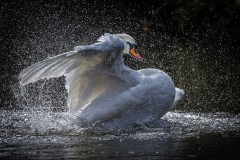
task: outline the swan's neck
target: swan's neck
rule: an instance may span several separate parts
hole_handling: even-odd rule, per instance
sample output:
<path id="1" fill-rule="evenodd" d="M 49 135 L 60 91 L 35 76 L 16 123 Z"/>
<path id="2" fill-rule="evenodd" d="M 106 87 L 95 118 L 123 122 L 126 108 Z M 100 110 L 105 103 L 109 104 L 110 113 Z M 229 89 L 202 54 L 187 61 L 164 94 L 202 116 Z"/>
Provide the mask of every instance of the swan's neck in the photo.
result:
<path id="1" fill-rule="evenodd" d="M 129 52 L 129 48 L 128 48 L 126 43 L 124 43 L 124 48 L 123 53 L 125 53 L 125 54 Z"/>
<path id="2" fill-rule="evenodd" d="M 116 66 L 124 64 L 123 59 L 123 53 L 117 53 L 114 61 L 113 66 Z"/>
<path id="3" fill-rule="evenodd" d="M 123 62 L 122 64 L 116 65 L 114 67 L 114 71 L 115 69 L 116 76 L 120 78 L 126 82 L 131 85 L 136 85 L 140 83 L 142 76 L 143 75 L 137 72 L 138 71 L 133 70 L 125 65 Z"/>

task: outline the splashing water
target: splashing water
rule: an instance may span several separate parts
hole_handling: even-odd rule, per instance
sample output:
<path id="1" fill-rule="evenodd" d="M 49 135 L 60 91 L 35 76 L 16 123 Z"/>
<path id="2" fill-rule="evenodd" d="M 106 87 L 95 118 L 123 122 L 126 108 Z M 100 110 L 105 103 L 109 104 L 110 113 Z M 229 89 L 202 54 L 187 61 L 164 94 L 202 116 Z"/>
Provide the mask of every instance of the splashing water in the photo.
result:
<path id="1" fill-rule="evenodd" d="M 33 2 L 24 2 L 23 4 L 12 2 L 6 5 L 13 6 L 10 10 L 11 14 L 7 15 L 14 23 L 6 27 L 12 34 L 7 34 L 5 38 L 10 37 L 11 47 L 6 48 L 4 57 L 10 57 L 12 63 L 6 62 L 9 67 L 3 71 L 2 80 L 11 87 L 11 94 L 3 97 L 14 97 L 7 102 L 12 105 L 5 105 L 0 110 L 0 158 L 32 159 L 75 158 L 104 158 L 108 157 L 133 158 L 144 158 L 159 159 L 208 157 L 233 158 L 239 157 L 239 134 L 240 128 L 239 99 L 239 81 L 240 77 L 239 64 L 229 53 L 230 47 L 223 44 L 216 49 L 214 45 L 201 45 L 205 42 L 194 43 L 188 42 L 184 44 L 180 41 L 162 33 L 157 39 L 142 33 L 141 26 L 142 19 L 134 17 L 131 8 L 123 12 L 119 12 L 114 7 L 106 8 L 96 3 L 90 5 L 86 1 L 82 1 L 83 5 L 65 5 L 50 3 Z M 29 85 L 22 91 L 18 84 L 18 75 L 21 70 L 34 63 L 64 52 L 71 50 L 74 46 L 94 43 L 98 37 L 106 32 L 115 33 L 129 33 L 135 38 L 139 45 L 142 55 L 148 59 L 147 63 L 139 63 L 128 57 L 125 58 L 127 65 L 135 69 L 150 67 L 161 69 L 168 73 L 172 78 L 175 84 L 187 92 L 178 110 L 166 113 L 161 119 L 159 124 L 154 124 L 150 126 L 139 126 L 133 130 L 127 131 L 114 129 L 110 130 L 103 130 L 92 124 L 86 124 L 78 121 L 74 115 L 68 113 L 66 105 L 66 91 L 64 87 L 64 78 L 41 81 Z M 8 23 L 0 23 L 5 26 Z M 3 43 L 8 42 L 6 39 Z M 206 113 L 198 113 L 203 111 Z"/>
<path id="2" fill-rule="evenodd" d="M 128 157 L 148 156 L 169 157 L 170 153 L 173 157 L 184 156 L 190 157 L 189 155 L 196 157 L 198 154 L 203 155 L 216 150 L 215 145 L 219 146 L 217 147 L 218 152 L 220 143 L 224 143 L 234 141 L 230 143 L 232 147 L 239 147 L 239 140 L 240 116 L 222 112 L 220 113 L 193 113 L 174 111 L 168 112 L 163 116 L 160 124 L 149 126 L 138 126 L 135 130 L 125 131 L 115 129 L 107 130 L 103 130 L 91 124 L 87 124 L 83 125 L 82 122 L 77 121 L 76 117 L 67 112 L 54 112 L 50 111 L 46 108 L 41 108 L 36 111 L 30 110 L 0 110 L 0 121 L 0 158 L 11 156 L 17 158 L 43 158 L 52 158 L 56 156 L 65 158 L 104 157 L 112 156 L 117 157 L 121 156 Z M 193 148 L 202 148 L 209 146 L 207 152 L 192 152 Z M 188 150 L 182 153 L 177 152 L 183 148 Z M 234 151 L 225 152 L 226 155 Z M 210 139 L 207 143 L 205 139 Z M 112 146 L 115 148 L 108 148 Z M 173 144 L 175 147 L 171 147 Z M 190 152 L 188 148 L 191 148 Z"/>
<path id="3" fill-rule="evenodd" d="M 16 111 L 2 110 L 0 116 L 1 120 L 1 141 L 7 141 L 9 137 L 9 139 L 13 139 L 22 137 L 24 139 L 33 136 L 43 136 L 42 138 L 47 135 L 50 136 L 50 135 L 55 136 L 57 135 L 62 136 L 80 136 L 77 138 L 82 139 L 91 138 L 95 139 L 96 137 L 101 140 L 101 138 L 110 140 L 111 137 L 118 138 L 122 138 L 122 136 L 130 138 L 138 138 L 142 139 L 155 138 L 164 138 L 169 137 L 184 138 L 189 137 L 198 136 L 203 133 L 215 133 L 224 134 L 230 132 L 239 135 L 240 121 L 240 114 L 236 115 L 231 114 L 222 112 L 220 113 L 193 113 L 174 111 L 169 112 L 165 114 L 162 118 L 161 123 L 148 126 L 139 126 L 133 130 L 129 131 L 118 130 L 118 129 L 103 130 L 92 124 L 84 124 L 84 122 L 80 122 L 75 116 L 67 112 L 53 112 L 43 108 L 37 111 L 32 111 L 22 110 Z M 88 135 L 90 131 L 93 132 L 92 135 Z M 118 132 L 120 132 L 116 135 L 113 135 Z M 106 138 L 106 133 L 109 138 Z M 102 134 L 103 137 L 98 136 Z M 113 136 L 109 136 L 110 133 Z M 131 133 L 130 135 L 127 133 Z"/>

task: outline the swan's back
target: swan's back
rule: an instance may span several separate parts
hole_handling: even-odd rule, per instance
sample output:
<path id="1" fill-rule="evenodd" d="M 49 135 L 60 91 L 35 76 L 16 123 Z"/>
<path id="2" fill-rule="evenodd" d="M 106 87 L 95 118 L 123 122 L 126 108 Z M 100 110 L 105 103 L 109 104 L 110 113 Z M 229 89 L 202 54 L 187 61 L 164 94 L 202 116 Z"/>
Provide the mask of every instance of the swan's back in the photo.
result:
<path id="1" fill-rule="evenodd" d="M 142 90 L 138 92 L 139 96 L 143 96 L 141 98 L 146 100 L 143 103 L 130 106 L 119 116 L 113 117 L 111 121 L 101 122 L 100 121 L 99 125 L 105 128 L 109 128 L 113 127 L 129 129 L 133 128 L 136 126 L 145 124 L 154 123 L 160 119 L 169 109 L 172 105 L 174 101 L 175 95 L 175 87 L 171 79 L 167 74 L 162 71 L 155 69 L 143 69 L 137 71 L 145 76 L 145 78 L 142 82 L 141 87 Z M 109 109 L 107 106 L 105 109 Z M 126 106 L 129 104 L 125 104 Z"/>

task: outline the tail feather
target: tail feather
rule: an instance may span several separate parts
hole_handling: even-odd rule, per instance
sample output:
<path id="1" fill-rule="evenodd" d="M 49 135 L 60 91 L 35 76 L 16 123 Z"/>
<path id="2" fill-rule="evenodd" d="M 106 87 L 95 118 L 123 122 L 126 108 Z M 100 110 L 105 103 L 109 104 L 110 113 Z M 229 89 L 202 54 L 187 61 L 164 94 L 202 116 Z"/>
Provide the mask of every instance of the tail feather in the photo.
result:
<path id="1" fill-rule="evenodd" d="M 184 94 L 184 90 L 177 88 L 175 88 L 175 98 L 172 106 L 170 107 L 172 108 L 176 107 L 176 106 L 180 104 L 178 103 L 180 103 L 182 99 Z"/>

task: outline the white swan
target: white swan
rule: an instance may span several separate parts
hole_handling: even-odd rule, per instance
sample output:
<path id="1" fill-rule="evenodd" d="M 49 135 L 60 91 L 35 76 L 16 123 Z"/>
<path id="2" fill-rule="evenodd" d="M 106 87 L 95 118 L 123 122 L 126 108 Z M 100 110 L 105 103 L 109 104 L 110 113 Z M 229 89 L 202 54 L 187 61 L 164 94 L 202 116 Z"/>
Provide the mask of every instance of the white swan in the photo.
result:
<path id="1" fill-rule="evenodd" d="M 48 79 L 52 77 L 66 76 L 66 84 L 65 86 L 68 91 L 68 105 L 71 112 L 78 114 L 79 118 L 92 122 L 100 122 L 99 125 L 106 128 L 112 127 L 123 128 L 130 128 L 137 124 L 149 123 L 157 120 L 172 107 L 176 106 L 182 98 L 184 91 L 175 87 L 170 77 L 162 71 L 157 69 L 143 69 L 135 71 L 125 65 L 122 57 L 123 53 L 131 55 L 142 61 L 143 59 L 136 50 L 136 44 L 133 38 L 126 34 L 110 34 L 106 33 L 98 39 L 99 42 L 91 45 L 81 46 L 76 46 L 73 51 L 68 52 L 48 59 L 44 61 L 34 64 L 21 72 L 19 76 L 21 85 L 25 85 L 44 78 Z"/>

